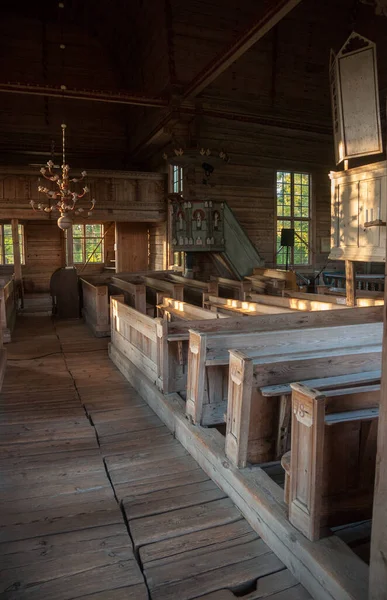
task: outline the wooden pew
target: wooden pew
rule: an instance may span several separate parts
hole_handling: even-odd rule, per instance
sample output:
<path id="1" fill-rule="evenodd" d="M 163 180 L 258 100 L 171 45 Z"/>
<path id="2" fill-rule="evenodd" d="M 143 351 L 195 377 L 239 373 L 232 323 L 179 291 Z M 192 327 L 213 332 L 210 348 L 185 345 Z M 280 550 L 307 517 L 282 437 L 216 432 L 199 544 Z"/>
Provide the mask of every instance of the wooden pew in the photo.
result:
<path id="1" fill-rule="evenodd" d="M 125 304 L 123 296 L 112 297 L 111 302 L 112 317 L 111 326 L 111 337 L 112 343 L 126 358 L 132 362 L 154 383 L 165 393 L 170 393 L 174 392 L 185 393 L 187 382 L 187 361 L 189 334 L 189 329 L 193 326 L 199 326 L 203 322 L 210 322 L 228 319 L 214 314 L 202 308 L 169 298 L 165 298 L 161 310 L 170 314 L 170 320 L 162 318 L 153 318 L 142 314 Z"/>
<path id="2" fill-rule="evenodd" d="M 111 343 L 129 360 L 138 367 L 141 372 L 145 374 L 152 383 L 156 383 L 158 379 L 158 346 L 157 327 L 161 320 L 150 317 L 125 304 L 123 295 L 119 296 L 111 296 L 110 302 L 111 318 Z"/>
<path id="3" fill-rule="evenodd" d="M 287 420 L 290 415 L 286 411 L 286 396 L 268 397 L 262 394 L 261 387 L 318 377 L 327 373 L 332 376 L 372 370 L 377 370 L 381 365 L 381 344 L 376 342 L 367 344 L 363 340 L 364 348 L 356 345 L 356 331 L 354 337 L 346 341 L 344 348 L 338 348 L 333 339 L 331 346 L 328 342 L 316 343 L 316 351 L 292 351 L 275 355 L 273 350 L 268 346 L 270 354 L 266 356 L 261 354 L 234 350 L 230 351 L 229 377 L 227 411 L 226 454 L 235 465 L 240 467 L 245 466 L 247 462 L 262 463 L 278 459 L 278 447 L 283 443 L 282 436 L 286 434 Z M 367 326 L 350 326 L 355 329 L 371 327 Z"/>
<path id="4" fill-rule="evenodd" d="M 303 294 L 303 298 L 291 296 L 282 297 L 278 296 L 272 296 L 265 294 L 261 294 L 249 293 L 248 299 L 258 304 L 270 305 L 289 309 L 305 311 L 336 310 L 345 309 L 347 308 L 346 304 L 330 302 L 326 299 L 323 301 L 314 299 L 311 293 L 307 299 L 308 294 Z"/>
<path id="5" fill-rule="evenodd" d="M 287 307 L 283 307 L 279 305 L 259 303 L 247 300 L 242 301 L 229 298 L 223 298 L 205 294 L 203 296 L 203 305 L 214 312 L 226 314 L 234 313 L 247 316 L 253 316 L 267 314 L 273 314 L 290 313 L 298 309 L 292 309 Z M 279 300 L 284 300 L 279 297 L 278 296 Z M 249 294 L 249 298 L 253 295 Z"/>
<path id="6" fill-rule="evenodd" d="M 124 292 L 125 303 L 134 308 L 143 314 L 147 314 L 146 295 L 146 286 L 142 282 L 140 278 L 136 279 L 136 278 L 131 281 L 127 281 L 119 276 L 112 276 L 111 282 L 113 286 L 122 292 Z"/>
<path id="7" fill-rule="evenodd" d="M 146 310 L 145 290 L 145 286 L 139 278 L 135 278 L 131 281 L 126 281 L 119 277 L 102 274 L 97 276 L 81 277 L 80 282 L 82 290 L 82 297 L 83 303 L 82 314 L 86 322 L 96 337 L 103 337 L 110 336 L 110 310 L 109 303 L 111 295 L 123 293 L 126 304 L 135 308 L 140 312 L 145 314 Z"/>
<path id="8" fill-rule="evenodd" d="M 0 313 L 1 327 L 4 343 L 7 343 L 11 341 L 11 334 L 15 326 L 17 310 L 17 295 L 14 277 L 13 277 L 8 281 L 3 283 L 0 288 Z"/>
<path id="9" fill-rule="evenodd" d="M 252 288 L 258 291 L 262 291 L 262 284 L 265 288 L 267 287 L 274 290 L 277 289 L 298 290 L 296 272 L 277 269 L 267 268 L 255 268 L 253 271 L 253 275 L 245 278 L 251 282 Z"/>
<path id="10" fill-rule="evenodd" d="M 104 284 L 93 283 L 85 278 L 80 278 L 80 282 L 82 290 L 82 301 L 83 305 L 82 310 L 82 315 L 86 323 L 90 328 L 96 337 L 105 337 L 110 335 L 109 302 L 109 296 L 108 285 Z"/>
<path id="11" fill-rule="evenodd" d="M 289 521 L 312 541 L 318 540 L 324 532 L 324 527 L 348 523 L 370 518 L 372 511 L 376 456 L 378 410 L 380 390 L 380 385 L 367 385 L 356 387 L 319 391 L 296 382 L 292 387 L 292 430 L 289 496 Z"/>
<path id="12" fill-rule="evenodd" d="M 317 302 L 329 303 L 346 306 L 346 299 L 345 295 L 334 295 L 326 293 L 325 294 L 321 293 L 316 294 L 314 293 L 296 292 L 290 291 L 291 292 L 284 291 L 283 293 L 285 297 L 289 298 L 302 299 Z M 359 296 L 356 295 L 357 306 L 363 307 L 368 306 L 378 306 L 384 304 L 383 294 L 376 292 L 368 292 L 373 296 L 364 296 L 365 292 L 361 291 Z"/>
<path id="13" fill-rule="evenodd" d="M 203 307 L 203 294 L 214 294 L 218 290 L 216 281 L 203 281 L 192 279 L 178 275 L 174 273 L 169 273 L 168 279 L 184 286 L 184 301 L 188 302 L 192 304 L 197 304 Z"/>
<path id="14" fill-rule="evenodd" d="M 245 295 L 251 288 L 251 284 L 248 280 L 240 281 L 226 278 L 211 276 L 210 281 L 212 282 L 213 286 L 211 290 L 212 294 L 217 297 L 226 295 L 227 297 L 231 297 L 237 300 L 241 300 L 241 301 L 245 299 Z"/>
<path id="15" fill-rule="evenodd" d="M 231 320 L 218 323 L 223 331 L 206 331 L 200 325 L 200 330 L 190 332 L 186 407 L 187 415 L 195 424 L 207 425 L 223 422 L 218 420 L 226 413 L 228 389 L 228 381 L 229 349 L 249 349 L 253 356 L 258 344 L 266 343 L 264 339 L 257 335 L 261 332 L 283 332 L 278 335 L 279 344 L 274 352 L 283 353 L 284 344 L 295 353 L 296 347 L 285 341 L 289 336 L 289 330 L 293 329 L 292 334 L 293 344 L 303 345 L 304 351 L 314 348 L 315 335 L 320 338 L 319 349 L 323 349 L 322 343 L 325 338 L 326 348 L 332 348 L 329 342 L 329 335 L 332 335 L 332 331 L 313 332 L 308 334 L 302 330 L 309 328 L 324 328 L 324 326 L 342 326 L 360 323 L 370 323 L 370 328 L 367 334 L 367 327 L 363 327 L 361 340 L 356 338 L 356 333 L 343 329 L 342 334 L 349 335 L 354 345 L 360 345 L 363 341 L 367 344 L 371 343 L 369 336 L 376 322 L 377 335 L 380 339 L 383 307 L 348 309 L 344 311 L 324 311 L 300 313 L 296 311 L 289 314 L 267 315 L 246 318 L 244 322 L 240 322 L 237 330 L 232 331 L 233 324 Z M 336 346 L 341 348 L 340 329 L 336 328 Z M 228 327 L 229 331 L 224 330 Z"/>
<path id="16" fill-rule="evenodd" d="M 207 319 L 228 318 L 224 315 L 215 313 L 207 309 L 171 298 L 164 297 L 162 304 L 157 305 L 159 316 L 164 317 L 169 321 L 177 319 L 188 321 Z"/>
<path id="17" fill-rule="evenodd" d="M 284 383 L 273 385 L 263 386 L 260 390 L 263 397 L 270 398 L 275 398 L 279 403 L 279 409 L 278 430 L 276 450 L 276 459 L 278 460 L 290 449 L 291 419 L 291 399 L 292 391 L 290 383 Z M 320 390 L 348 385 L 354 386 L 364 384 L 373 384 L 380 383 L 381 374 L 380 370 L 355 373 L 348 373 L 338 376 L 327 376 L 330 372 L 330 363 L 324 373 L 324 377 L 302 381 L 303 384 Z"/>
<path id="18" fill-rule="evenodd" d="M 141 277 L 141 278 L 147 287 L 153 290 L 158 293 L 157 300 L 157 304 L 162 298 L 162 296 L 166 296 L 170 297 L 183 301 L 184 299 L 184 288 L 183 284 L 178 283 L 155 277 L 143 276 Z"/>

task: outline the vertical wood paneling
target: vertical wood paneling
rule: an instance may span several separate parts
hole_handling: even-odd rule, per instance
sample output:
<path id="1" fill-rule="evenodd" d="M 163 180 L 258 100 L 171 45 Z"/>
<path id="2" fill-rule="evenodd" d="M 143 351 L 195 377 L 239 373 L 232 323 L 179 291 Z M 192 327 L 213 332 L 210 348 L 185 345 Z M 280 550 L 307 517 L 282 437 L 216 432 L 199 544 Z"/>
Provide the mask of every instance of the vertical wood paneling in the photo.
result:
<path id="1" fill-rule="evenodd" d="M 148 269 L 148 225 L 145 223 L 121 223 L 117 222 L 115 231 L 116 247 L 116 272 L 130 272 L 143 271 Z"/>

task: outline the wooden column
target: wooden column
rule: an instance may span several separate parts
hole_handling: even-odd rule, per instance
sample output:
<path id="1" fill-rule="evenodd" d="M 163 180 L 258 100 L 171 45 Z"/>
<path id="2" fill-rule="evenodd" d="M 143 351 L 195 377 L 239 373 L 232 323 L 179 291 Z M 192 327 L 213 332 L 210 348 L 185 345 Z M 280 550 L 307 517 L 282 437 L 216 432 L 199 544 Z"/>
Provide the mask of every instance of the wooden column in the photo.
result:
<path id="1" fill-rule="evenodd" d="M 71 226 L 67 231 L 65 239 L 66 247 L 66 266 L 70 267 L 74 266 L 73 249 L 73 229 Z"/>
<path id="2" fill-rule="evenodd" d="M 18 219 L 11 219 L 12 234 L 13 244 L 14 268 L 15 280 L 16 287 L 20 294 L 21 306 L 23 309 L 24 303 L 24 298 L 22 276 L 21 254 L 20 251 L 19 226 Z"/>
<path id="3" fill-rule="evenodd" d="M 383 337 L 382 368 L 377 445 L 377 453 L 373 511 L 371 542 L 370 573 L 369 600 L 385 600 L 387 591 L 387 322 L 386 317 L 387 295 L 387 287 L 385 284 L 384 301 L 384 324 Z M 384 270 L 387 276 L 387 262 Z"/>
<path id="4" fill-rule="evenodd" d="M 353 261 L 347 260 L 345 261 L 346 281 L 346 302 L 347 306 L 354 307 L 356 304 L 356 278 L 355 265 Z"/>

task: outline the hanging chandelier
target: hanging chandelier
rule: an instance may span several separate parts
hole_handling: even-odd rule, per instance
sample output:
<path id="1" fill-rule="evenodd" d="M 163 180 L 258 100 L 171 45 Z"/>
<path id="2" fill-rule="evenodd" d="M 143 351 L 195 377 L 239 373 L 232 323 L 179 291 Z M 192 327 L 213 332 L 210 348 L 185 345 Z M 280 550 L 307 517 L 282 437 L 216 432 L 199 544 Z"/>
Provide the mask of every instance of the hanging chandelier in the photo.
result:
<path id="1" fill-rule="evenodd" d="M 38 186 L 38 191 L 46 195 L 49 201 L 48 204 L 37 203 L 32 199 L 30 203 L 34 211 L 42 211 L 49 213 L 57 210 L 60 214 L 57 223 L 59 228 L 63 230 L 69 229 L 72 226 L 74 215 L 78 216 L 86 211 L 77 205 L 78 201 L 86 196 L 89 192 L 89 188 L 85 185 L 81 194 L 70 189 L 70 184 L 83 181 L 87 175 L 86 171 L 82 171 L 80 178 L 74 178 L 70 179 L 69 174 L 70 168 L 65 159 L 65 136 L 66 124 L 62 124 L 62 161 L 61 174 L 55 173 L 54 170 L 55 166 L 52 160 L 47 161 L 47 167 L 42 167 L 40 171 L 44 178 L 48 180 L 56 183 L 59 189 L 55 191 L 50 190 L 46 187 L 42 186 Z M 88 217 L 92 216 L 96 201 L 92 198 L 90 207 L 87 213 Z"/>

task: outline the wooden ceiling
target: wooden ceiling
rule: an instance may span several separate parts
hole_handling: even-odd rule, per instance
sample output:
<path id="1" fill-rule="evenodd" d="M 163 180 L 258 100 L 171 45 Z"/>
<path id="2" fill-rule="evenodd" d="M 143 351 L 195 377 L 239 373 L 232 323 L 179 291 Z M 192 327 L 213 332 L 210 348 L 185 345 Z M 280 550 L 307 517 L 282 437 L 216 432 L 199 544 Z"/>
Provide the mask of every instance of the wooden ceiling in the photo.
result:
<path id="1" fill-rule="evenodd" d="M 115 168 L 145 167 L 149 156 L 166 143 L 175 129 L 198 118 L 239 120 L 267 126 L 293 128 L 329 136 L 331 129 L 328 68 L 330 47 L 338 50 L 353 28 L 377 42 L 382 109 L 387 89 L 387 19 L 376 15 L 373 6 L 351 0 L 258 0 L 109 0 L 64 0 L 64 8 L 59 8 L 57 1 L 47 0 L 10 2 L 2 0 L 0 25 L 0 129 L 0 162 L 6 164 L 32 164 L 46 161 L 60 146 L 60 122 L 68 123 L 69 159 L 77 166 Z M 60 85 L 67 86 L 61 94 Z"/>

